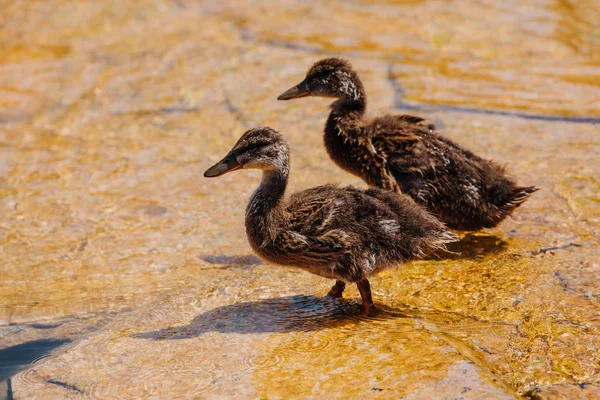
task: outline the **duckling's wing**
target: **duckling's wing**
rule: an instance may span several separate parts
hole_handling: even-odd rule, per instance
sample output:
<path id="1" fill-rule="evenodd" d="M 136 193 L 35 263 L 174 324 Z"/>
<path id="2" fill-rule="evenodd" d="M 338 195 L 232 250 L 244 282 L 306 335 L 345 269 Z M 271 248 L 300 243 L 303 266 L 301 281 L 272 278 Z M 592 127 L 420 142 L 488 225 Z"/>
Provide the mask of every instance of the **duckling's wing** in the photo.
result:
<path id="1" fill-rule="evenodd" d="M 367 128 L 369 132 L 367 134 L 371 137 L 371 141 L 377 151 L 388 156 L 405 154 L 410 152 L 416 147 L 420 145 L 422 140 L 422 136 L 427 134 L 435 130 L 435 126 L 423 118 L 407 115 L 400 115 L 398 116 L 386 116 L 374 119 Z"/>
<path id="2" fill-rule="evenodd" d="M 378 135 L 373 137 L 372 140 L 373 145 L 378 152 L 388 156 L 401 154 L 409 152 L 416 147 L 420 140 L 421 139 L 417 136 L 409 134 L 400 130 L 394 131 L 387 131 Z"/>
<path id="3" fill-rule="evenodd" d="M 336 217 L 337 207 L 335 197 L 336 187 L 331 185 L 325 185 L 293 194 L 285 210 L 289 213 L 289 224 L 286 230 L 280 233 L 276 240 L 276 244 L 282 251 L 299 258 L 306 258 L 313 261 L 326 262 L 335 261 L 349 250 L 351 245 L 349 235 L 341 230 L 333 228 L 331 222 Z"/>
<path id="4" fill-rule="evenodd" d="M 347 236 L 342 230 L 331 230 L 319 236 L 314 236 L 304 235 L 299 232 L 291 230 L 287 230 L 279 233 L 275 239 L 274 243 L 280 253 L 285 255 L 288 259 L 292 259 L 296 262 L 319 263 L 331 263 L 336 261 L 344 255 L 349 249 L 347 242 Z"/>
<path id="5" fill-rule="evenodd" d="M 333 202 L 333 198 L 329 197 L 322 198 L 310 198 L 292 205 L 293 206 L 288 207 L 288 212 L 290 212 L 290 228 L 298 230 L 302 230 L 313 225 L 321 225 L 322 220 L 326 219 L 328 215 L 330 215 L 332 211 L 330 206 Z"/>

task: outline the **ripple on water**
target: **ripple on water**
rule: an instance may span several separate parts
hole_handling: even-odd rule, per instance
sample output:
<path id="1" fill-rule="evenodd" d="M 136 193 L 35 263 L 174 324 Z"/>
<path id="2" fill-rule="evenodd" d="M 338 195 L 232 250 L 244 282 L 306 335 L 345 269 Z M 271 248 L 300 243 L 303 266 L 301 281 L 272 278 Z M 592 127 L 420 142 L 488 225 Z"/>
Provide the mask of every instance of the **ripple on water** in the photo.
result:
<path id="1" fill-rule="evenodd" d="M 454 336 L 456 327 L 465 323 L 468 330 L 489 329 L 488 321 L 476 321 L 469 317 L 435 311 L 425 311 L 408 308 L 391 308 L 380 305 L 376 316 L 364 316 L 360 302 L 356 300 L 333 300 L 321 299 L 321 305 L 332 304 L 328 308 L 330 323 L 324 325 L 327 329 L 295 330 L 282 334 L 277 342 L 273 340 L 261 356 L 261 363 L 253 371 L 255 378 L 268 389 L 262 394 L 275 397 L 293 392 L 302 397 L 331 391 L 330 383 L 343 376 L 344 380 L 354 382 L 346 388 L 348 397 L 362 396 L 366 393 L 379 393 L 383 396 L 390 389 L 395 395 L 408 394 L 428 379 L 444 379 L 451 364 L 466 359 L 474 364 L 493 380 L 495 376 L 481 356 L 473 346 Z M 298 373 L 302 373 L 302 386 L 296 383 Z M 315 316 L 299 314 L 311 320 Z M 413 381 L 414 387 L 405 383 Z M 272 389 L 281 386 L 281 391 Z M 397 376 L 405 377 L 398 381 Z"/>
<path id="2" fill-rule="evenodd" d="M 286 359 L 285 354 L 277 354 L 270 356 L 266 357 L 262 354 L 261 354 L 244 357 L 243 362 L 243 370 L 269 369 L 285 363 Z"/>
<path id="3" fill-rule="evenodd" d="M 131 339 L 143 339 L 139 346 L 147 346 L 158 353 L 155 357 L 164 358 L 164 364 L 169 366 L 168 376 L 177 375 L 184 382 L 196 382 L 187 392 L 202 397 L 221 396 L 229 390 L 250 387 L 241 385 L 239 381 L 250 378 L 256 372 L 278 369 L 289 362 L 290 354 L 285 352 L 275 353 L 271 351 L 274 345 L 285 339 L 290 332 L 304 333 L 307 340 L 297 342 L 293 347 L 293 354 L 310 353 L 326 351 L 331 345 L 331 339 L 327 336 L 311 335 L 310 332 L 320 331 L 347 321 L 338 303 L 331 299 L 312 296 L 295 295 L 240 302 L 214 308 L 199 314 L 186 324 L 130 335 Z M 141 365 L 138 378 L 155 381 L 165 372 L 156 366 L 161 364 L 154 359 L 146 372 Z M 187 349 L 192 342 L 196 359 L 189 363 L 195 366 L 191 367 L 181 360 L 191 355 L 178 353 L 177 344 L 180 340 L 188 340 Z"/>
<path id="4" fill-rule="evenodd" d="M 0 174 L 3 178 L 0 224 L 4 263 L 0 288 L 1 320 L 34 320 L 38 317 L 86 314 L 132 306 L 145 316 L 149 305 L 161 292 L 178 292 L 167 301 L 155 303 L 153 332 L 104 336 L 106 329 L 126 329 L 136 323 L 131 315 L 78 343 L 58 359 L 45 360 L 18 377 L 67 393 L 72 385 L 97 398 L 139 397 L 169 398 L 169 390 L 205 399 L 245 378 L 234 374 L 243 367 L 263 376 L 268 397 L 290 397 L 285 385 L 305 374 L 304 387 L 316 389 L 297 397 L 325 397 L 342 387 L 350 398 L 354 382 L 368 382 L 371 368 L 383 377 L 377 389 L 399 388 L 433 371 L 445 372 L 440 354 L 449 348 L 435 336 L 460 349 L 459 339 L 490 328 L 490 324 L 463 318 L 401 310 L 400 317 L 386 311 L 374 318 L 363 317 L 357 300 L 336 302 L 299 296 L 247 301 L 264 286 L 307 293 L 315 278 L 266 272 L 261 284 L 249 266 L 260 262 L 247 254 L 249 249 L 243 234 L 243 206 L 257 175 L 231 176 L 215 182 L 194 178 L 202 163 L 214 162 L 244 126 L 262 120 L 285 126 L 294 152 L 294 186 L 307 187 L 330 180 L 356 184 L 355 178 L 332 166 L 315 131 L 321 129 L 329 99 L 280 104 L 272 97 L 298 80 L 312 62 L 333 53 L 351 58 L 375 101 L 373 110 L 401 106 L 403 111 L 445 120 L 449 137 L 508 165 L 519 181 L 545 188 L 496 231 L 500 238 L 475 236 L 457 243 L 460 261 L 437 266 L 422 261 L 395 275 L 411 286 L 377 302 L 391 304 L 395 300 L 523 322 L 516 331 L 488 332 L 477 337 L 487 345 L 497 338 L 498 365 L 518 388 L 532 381 L 571 382 L 598 381 L 598 268 L 594 248 L 578 248 L 511 261 L 487 262 L 508 247 L 510 252 L 553 245 L 563 234 L 593 241 L 598 182 L 595 178 L 597 127 L 550 122 L 564 116 L 599 117 L 598 2 L 592 0 L 549 2 L 471 2 L 468 7 L 439 0 L 398 2 L 378 0 L 365 11 L 363 1 L 323 2 L 321 7 L 308 7 L 298 0 L 288 0 L 266 10 L 246 3 L 174 1 L 34 2 L 8 0 L 2 14 L 2 57 L 0 120 L 7 157 L 0 157 Z M 502 231 L 518 227 L 518 238 L 504 246 Z M 189 316 L 190 309 L 210 302 L 212 310 Z M 205 290 L 189 293 L 192 282 L 205 282 Z M 539 121 L 515 120 L 536 113 Z M 233 290 L 212 287 L 224 280 Z M 32 397 L 43 392 L 36 383 Z"/>
<path id="5" fill-rule="evenodd" d="M 395 383 L 388 383 L 389 370 L 412 370 L 403 359 L 409 359 L 413 349 L 432 339 L 428 332 L 417 329 L 414 319 L 399 313 L 393 314 L 382 310 L 376 317 L 367 317 L 363 315 L 360 303 L 354 300 L 331 300 L 323 299 L 323 304 L 331 304 L 329 315 L 330 322 L 321 324 L 326 329 L 294 330 L 280 336 L 280 340 L 267 348 L 261 357 L 283 359 L 285 362 L 266 368 L 258 368 L 253 371 L 259 390 L 266 388 L 262 395 L 273 397 L 281 396 L 285 397 L 286 393 L 294 393 L 299 397 L 310 397 L 317 393 L 328 393 L 336 388 L 331 386 L 332 382 L 339 382 L 338 377 L 353 384 L 344 387 L 349 397 L 359 396 L 358 388 L 362 394 L 381 387 L 389 390 Z M 429 357 L 434 346 L 424 347 L 425 356 Z M 298 374 L 302 375 L 302 385 L 298 384 Z M 307 315 L 311 320 L 315 316 Z"/>

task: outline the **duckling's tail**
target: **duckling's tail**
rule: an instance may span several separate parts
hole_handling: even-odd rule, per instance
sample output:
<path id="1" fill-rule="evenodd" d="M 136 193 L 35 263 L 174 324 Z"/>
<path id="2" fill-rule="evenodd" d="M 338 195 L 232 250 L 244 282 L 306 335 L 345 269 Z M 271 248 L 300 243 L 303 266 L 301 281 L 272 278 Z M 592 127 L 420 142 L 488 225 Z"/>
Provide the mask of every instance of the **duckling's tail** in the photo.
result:
<path id="1" fill-rule="evenodd" d="M 428 254 L 434 254 L 439 251 L 449 252 L 446 246 L 446 244 L 458 241 L 460 236 L 452 232 L 448 231 L 444 228 L 440 228 L 431 234 L 433 235 L 423 239 L 421 249 L 422 252 L 421 256 Z"/>
<path id="2" fill-rule="evenodd" d="M 528 187 L 516 187 L 511 190 L 502 205 L 498 206 L 502 211 L 507 214 L 511 212 L 518 207 L 524 202 L 535 192 L 540 189 L 534 186 Z"/>

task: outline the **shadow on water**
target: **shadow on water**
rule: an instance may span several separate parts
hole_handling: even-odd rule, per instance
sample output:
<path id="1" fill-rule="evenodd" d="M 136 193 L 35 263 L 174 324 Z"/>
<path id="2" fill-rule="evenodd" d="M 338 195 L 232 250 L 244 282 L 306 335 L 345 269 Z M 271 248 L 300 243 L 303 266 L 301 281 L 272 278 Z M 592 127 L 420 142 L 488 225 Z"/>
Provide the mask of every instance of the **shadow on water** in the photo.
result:
<path id="1" fill-rule="evenodd" d="M 311 296 L 294 295 L 290 296 L 237 303 L 215 308 L 197 316 L 188 325 L 171 327 L 157 331 L 135 334 L 131 337 L 157 340 L 166 339 L 184 339 L 199 336 L 206 332 L 239 333 L 245 334 L 278 332 L 311 331 L 331 328 L 356 321 L 347 317 L 347 312 L 339 301 L 326 297 L 322 298 Z"/>
<path id="2" fill-rule="evenodd" d="M 436 255 L 426 256 L 424 259 L 432 260 L 437 259 L 448 259 L 452 260 L 467 259 L 481 259 L 488 255 L 496 255 L 501 253 L 508 249 L 508 242 L 497 236 L 492 235 L 474 234 L 467 234 L 456 242 L 447 244 L 448 252 L 440 253 Z"/>
<path id="3" fill-rule="evenodd" d="M 171 340 L 195 338 L 209 332 L 251 334 L 258 333 L 277 333 L 312 331 L 343 327 L 356 330 L 360 324 L 365 323 L 372 336 L 381 336 L 390 341 L 394 336 L 409 337 L 417 329 L 423 329 L 441 340 L 472 363 L 478 366 L 484 375 L 510 393 L 510 388 L 493 370 L 480 351 L 448 331 L 453 326 L 468 330 L 497 328 L 510 325 L 502 321 L 484 321 L 472 316 L 436 310 L 420 310 L 412 308 L 398 309 L 383 306 L 374 317 L 367 317 L 363 315 L 360 303 L 353 301 L 348 301 L 297 295 L 246 302 L 219 307 L 196 316 L 189 324 L 130 335 L 134 338 L 157 340 Z"/>
<path id="4" fill-rule="evenodd" d="M 410 320 L 455 322 L 459 321 L 475 323 L 480 322 L 474 317 L 448 312 L 421 310 L 410 308 L 397 309 L 378 304 L 379 311 L 375 317 L 368 317 L 363 315 L 360 302 L 354 300 L 334 299 L 327 297 L 320 298 L 315 296 L 295 295 L 282 297 L 243 302 L 222 306 L 205 312 L 195 317 L 189 324 L 165 328 L 157 331 L 144 332 L 130 335 L 134 338 L 160 340 L 186 339 L 200 336 L 205 333 L 211 332 L 249 334 L 260 333 L 279 333 L 322 330 L 365 322 L 371 323 L 402 319 L 406 322 Z"/>
<path id="5" fill-rule="evenodd" d="M 65 344 L 70 342 L 70 340 L 64 339 L 42 339 L 24 343 L 0 350 L 0 387 L 6 385 L 7 388 L 5 393 L 6 399 L 13 399 L 12 390 L 10 378 L 17 373 L 25 369 L 34 362 L 47 355 L 55 349 Z"/>

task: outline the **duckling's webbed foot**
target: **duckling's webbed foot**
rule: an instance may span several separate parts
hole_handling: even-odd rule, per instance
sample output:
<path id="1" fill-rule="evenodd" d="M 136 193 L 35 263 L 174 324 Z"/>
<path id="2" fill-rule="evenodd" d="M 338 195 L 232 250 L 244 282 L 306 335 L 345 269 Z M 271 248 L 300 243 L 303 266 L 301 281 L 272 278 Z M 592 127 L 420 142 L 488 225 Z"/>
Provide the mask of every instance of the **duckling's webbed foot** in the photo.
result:
<path id="1" fill-rule="evenodd" d="M 343 292 L 345 288 L 345 283 L 343 282 L 344 281 L 336 280 L 336 282 L 328 293 L 327 296 L 334 298 L 341 298 Z"/>
<path id="2" fill-rule="evenodd" d="M 373 304 L 371 292 L 370 285 L 369 281 L 365 278 L 357 282 L 357 286 L 360 294 L 362 298 L 362 303 L 364 314 L 371 317 L 375 316 L 377 313 L 377 309 Z"/>

